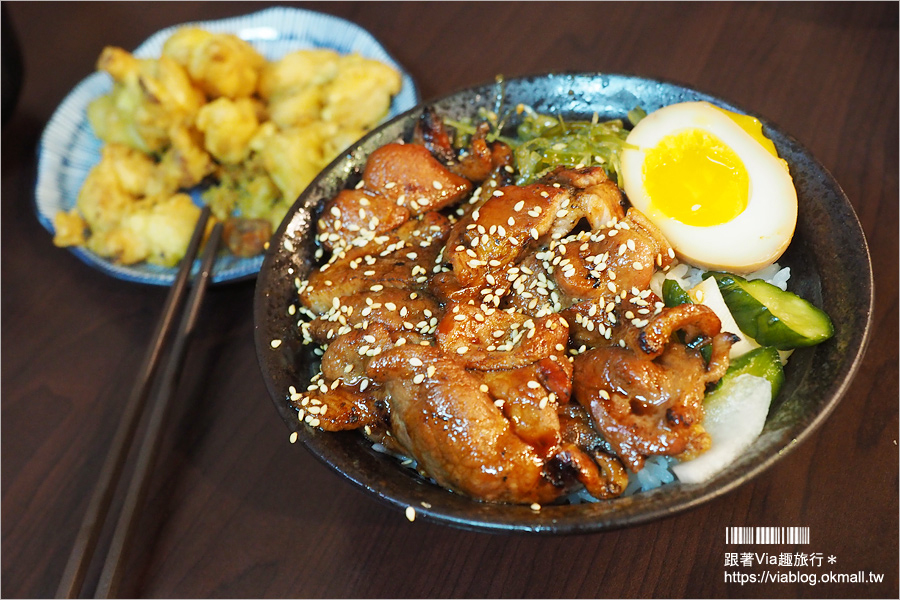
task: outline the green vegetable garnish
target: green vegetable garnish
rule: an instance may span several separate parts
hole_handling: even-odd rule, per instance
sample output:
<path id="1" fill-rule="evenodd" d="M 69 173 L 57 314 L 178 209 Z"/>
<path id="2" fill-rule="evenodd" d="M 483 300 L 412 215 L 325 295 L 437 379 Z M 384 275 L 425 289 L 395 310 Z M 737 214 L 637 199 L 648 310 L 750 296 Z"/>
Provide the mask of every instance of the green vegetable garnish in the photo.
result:
<path id="1" fill-rule="evenodd" d="M 776 397 L 784 381 L 784 372 L 778 351 L 775 347 L 765 346 L 754 349 L 732 360 L 726 373 L 713 390 L 707 394 L 707 399 L 714 397 L 715 393 L 730 381 L 743 373 L 765 378 L 772 386 L 772 399 Z"/>
<path id="2" fill-rule="evenodd" d="M 778 349 L 785 350 L 818 344 L 830 338 L 834 332 L 833 324 L 826 313 L 792 292 L 785 291 L 762 280 L 749 281 L 736 275 L 720 272 L 704 273 L 704 278 L 711 276 L 715 278 L 724 300 L 740 329 L 762 346 L 773 346 Z"/>
<path id="3" fill-rule="evenodd" d="M 617 181 L 619 166 L 619 157 L 629 132 L 621 119 L 600 122 L 596 116 L 590 121 L 566 121 L 559 116 L 542 115 L 526 108 L 526 115 L 516 131 L 520 142 L 513 146 L 519 173 L 517 184 L 524 185 L 538 179 L 557 166 L 562 165 L 571 167 L 584 166 L 602 166 L 612 180 Z"/>
<path id="4" fill-rule="evenodd" d="M 618 182 L 619 158 L 629 132 L 623 120 L 617 119 L 601 122 L 596 114 L 590 121 L 567 121 L 558 115 L 541 114 L 526 106 L 520 106 L 515 108 L 524 115 L 513 136 L 502 136 L 503 125 L 510 117 L 509 113 L 499 115 L 492 111 L 480 109 L 477 122 L 486 121 L 492 126 L 486 141 L 501 140 L 513 149 L 518 172 L 516 185 L 526 185 L 540 178 L 558 166 L 577 167 L 601 166 L 613 181 Z M 467 146 L 476 129 L 472 121 L 445 119 L 445 123 L 455 129 L 456 133 L 454 145 L 460 148 Z M 628 121 L 632 125 L 647 115 L 639 106 L 628 113 Z"/>
<path id="5" fill-rule="evenodd" d="M 662 286 L 663 300 L 667 308 L 689 303 L 693 303 L 688 293 L 673 279 L 665 279 Z"/>

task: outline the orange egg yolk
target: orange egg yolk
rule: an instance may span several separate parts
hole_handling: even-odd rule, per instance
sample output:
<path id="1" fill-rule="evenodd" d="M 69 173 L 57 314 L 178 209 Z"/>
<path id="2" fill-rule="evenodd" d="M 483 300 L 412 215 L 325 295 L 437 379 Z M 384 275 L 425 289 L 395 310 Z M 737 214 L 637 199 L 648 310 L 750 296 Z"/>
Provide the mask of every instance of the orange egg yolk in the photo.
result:
<path id="1" fill-rule="evenodd" d="M 746 209 L 749 197 L 749 177 L 743 162 L 735 152 L 717 137 L 701 129 L 688 129 L 664 137 L 655 147 L 647 151 L 643 167 L 644 185 L 652 207 L 668 217 L 689 225 L 702 227 L 719 225 L 735 218 Z"/>

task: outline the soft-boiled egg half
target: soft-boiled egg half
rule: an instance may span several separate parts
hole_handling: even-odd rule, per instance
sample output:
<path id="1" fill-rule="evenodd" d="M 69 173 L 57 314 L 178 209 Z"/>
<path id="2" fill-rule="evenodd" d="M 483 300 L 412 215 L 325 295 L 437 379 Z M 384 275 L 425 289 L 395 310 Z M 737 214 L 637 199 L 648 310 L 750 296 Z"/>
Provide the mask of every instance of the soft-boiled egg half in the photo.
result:
<path id="1" fill-rule="evenodd" d="M 785 161 L 779 158 L 772 142 L 763 136 L 759 121 L 718 108 L 707 102 L 685 102 L 664 107 L 643 118 L 629 134 L 621 158 L 621 177 L 624 191 L 634 207 L 646 215 L 665 235 L 680 259 L 696 266 L 739 273 L 752 272 L 775 262 L 790 244 L 797 221 L 797 194 Z"/>

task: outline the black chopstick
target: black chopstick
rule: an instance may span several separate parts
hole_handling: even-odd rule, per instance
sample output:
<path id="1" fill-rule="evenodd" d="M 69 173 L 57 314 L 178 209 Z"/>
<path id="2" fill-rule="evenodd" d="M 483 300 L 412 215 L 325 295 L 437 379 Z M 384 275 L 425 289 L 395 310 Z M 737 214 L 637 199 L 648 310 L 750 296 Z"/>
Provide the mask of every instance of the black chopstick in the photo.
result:
<path id="1" fill-rule="evenodd" d="M 161 441 L 163 428 L 187 345 L 193 331 L 211 274 L 222 231 L 222 224 L 217 222 L 207 242 L 201 261 L 201 266 L 192 286 L 190 295 L 159 386 L 156 400 L 152 407 L 146 431 L 139 450 L 134 472 L 100 577 L 95 597 L 108 598 L 116 595 L 121 578 L 122 567 L 137 521 L 136 517 L 142 505 L 149 479 Z"/>
<path id="2" fill-rule="evenodd" d="M 166 300 L 164 307 L 124 410 L 82 521 L 56 594 L 57 598 L 75 598 L 79 596 L 89 566 L 97 545 L 113 495 L 122 472 L 127 456 L 165 347 L 172 334 L 174 323 L 180 312 L 188 286 L 194 260 L 203 241 L 210 212 L 209 207 L 203 207 L 180 267 Z M 215 248 L 209 251 L 212 240 L 211 235 L 204 257 L 211 261 L 215 255 Z M 192 298 L 199 293 L 192 291 Z M 214 246 L 218 245 L 218 234 Z"/>

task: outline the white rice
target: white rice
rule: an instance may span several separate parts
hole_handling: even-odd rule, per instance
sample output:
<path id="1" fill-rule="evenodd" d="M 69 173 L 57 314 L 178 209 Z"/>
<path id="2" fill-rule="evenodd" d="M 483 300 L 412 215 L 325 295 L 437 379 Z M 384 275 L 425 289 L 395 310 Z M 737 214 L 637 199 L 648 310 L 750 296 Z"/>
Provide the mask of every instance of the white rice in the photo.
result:
<path id="1" fill-rule="evenodd" d="M 636 473 L 629 471 L 629 482 L 622 496 L 631 495 L 638 492 L 647 491 L 655 488 L 675 481 L 675 476 L 669 467 L 677 461 L 670 457 L 664 456 L 653 456 L 646 459 L 644 463 L 644 468 Z"/>
<path id="2" fill-rule="evenodd" d="M 657 271 L 652 277 L 650 287 L 651 291 L 659 297 L 662 298 L 662 287 L 664 279 L 671 279 L 677 282 L 685 291 L 689 290 L 702 282 L 702 275 L 709 270 L 692 266 L 686 263 L 678 263 L 665 272 Z M 783 290 L 787 290 L 787 284 L 791 274 L 789 267 L 781 267 L 777 262 L 769 266 L 744 276 L 747 280 L 761 279 Z"/>

